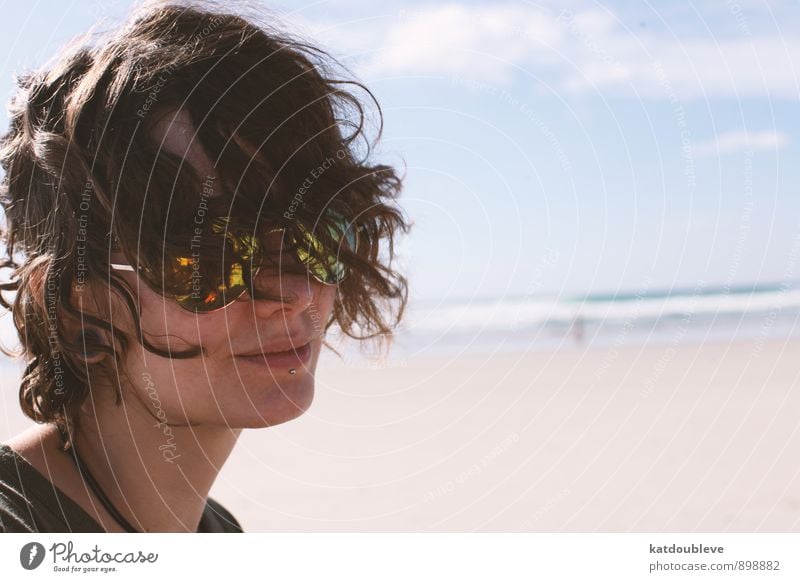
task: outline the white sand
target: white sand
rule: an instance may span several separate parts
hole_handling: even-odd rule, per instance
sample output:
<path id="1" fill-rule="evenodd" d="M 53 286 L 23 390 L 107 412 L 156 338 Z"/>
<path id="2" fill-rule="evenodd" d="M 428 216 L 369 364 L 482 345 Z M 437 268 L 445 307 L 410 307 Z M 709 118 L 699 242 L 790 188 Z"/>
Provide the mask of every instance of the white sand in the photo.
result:
<path id="1" fill-rule="evenodd" d="M 250 531 L 666 531 L 800 532 L 800 399 L 798 386 L 800 343 L 751 343 L 597 350 L 416 360 L 372 369 L 323 361 L 317 373 L 317 394 L 310 412 L 293 422 L 269 429 L 246 431 L 212 491 Z M 0 440 L 25 427 L 19 417 L 8 421 L 0 408 Z M 15 392 L 6 388 L 2 401 L 7 412 L 16 406 Z"/>

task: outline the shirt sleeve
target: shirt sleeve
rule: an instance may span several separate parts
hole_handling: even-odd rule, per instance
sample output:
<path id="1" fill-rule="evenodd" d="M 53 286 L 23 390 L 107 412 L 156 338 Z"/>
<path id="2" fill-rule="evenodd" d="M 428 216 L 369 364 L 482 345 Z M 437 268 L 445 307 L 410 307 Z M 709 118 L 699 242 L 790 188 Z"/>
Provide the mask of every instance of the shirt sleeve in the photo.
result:
<path id="1" fill-rule="evenodd" d="M 215 500 L 209 497 L 207 500 L 206 517 L 207 517 L 208 527 L 201 530 L 205 532 L 234 533 L 243 533 L 243 529 L 237 519 L 223 506 Z"/>
<path id="2" fill-rule="evenodd" d="M 0 492 L 0 533 L 36 533 L 36 530 L 30 526 L 14 508 L 13 504 L 9 500 L 9 499 Z"/>

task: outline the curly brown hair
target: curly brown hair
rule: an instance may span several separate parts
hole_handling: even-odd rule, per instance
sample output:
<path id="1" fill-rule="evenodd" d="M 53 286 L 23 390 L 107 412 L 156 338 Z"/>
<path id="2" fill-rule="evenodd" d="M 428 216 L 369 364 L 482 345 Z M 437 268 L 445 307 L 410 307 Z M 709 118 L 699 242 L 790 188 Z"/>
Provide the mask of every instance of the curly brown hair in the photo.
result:
<path id="1" fill-rule="evenodd" d="M 178 352 L 154 346 L 141 330 L 134 293 L 108 264 L 111 251 L 123 252 L 132 264 L 148 267 L 139 272 L 149 286 L 166 297 L 172 293 L 160 276 L 166 259 L 184 249 L 200 202 L 209 215 L 231 215 L 254 231 L 277 217 L 324 232 L 328 208 L 334 208 L 358 226 L 359 244 L 355 252 L 343 251 L 339 257 L 351 273 L 340 285 L 327 330 L 335 323 L 348 336 L 387 345 L 407 303 L 408 281 L 392 267 L 396 234 L 411 226 L 393 200 L 399 196 L 403 181 L 393 167 L 369 161 L 382 131 L 382 113 L 372 93 L 361 83 L 334 73 L 341 67 L 329 54 L 269 25 L 197 3 L 151 6 L 134 13 L 125 25 L 98 38 L 86 36 L 45 69 L 18 77 L 18 90 L 10 104 L 10 128 L 0 142 L 0 162 L 5 171 L 0 190 L 5 215 L 3 267 L 12 271 L 0 291 L 16 292 L 11 300 L 0 295 L 0 304 L 11 310 L 27 364 L 20 388 L 20 403 L 26 415 L 38 422 L 73 423 L 88 393 L 86 351 L 108 353 L 100 369 L 116 379 L 116 366 L 132 342 L 109 318 L 76 307 L 75 290 L 86 283 L 101 284 L 124 302 L 138 331 L 135 340 L 151 352 L 174 359 L 198 356 L 201 347 Z M 213 162 L 220 195 L 200 201 L 206 177 L 180 156 L 165 151 L 153 134 L 154 124 L 177 111 L 187 112 L 197 130 L 193 138 Z M 109 344 L 93 336 L 76 337 L 65 323 L 69 319 L 105 330 L 113 339 Z M 372 142 L 366 136 L 368 109 L 359 92 L 376 106 L 378 134 Z"/>

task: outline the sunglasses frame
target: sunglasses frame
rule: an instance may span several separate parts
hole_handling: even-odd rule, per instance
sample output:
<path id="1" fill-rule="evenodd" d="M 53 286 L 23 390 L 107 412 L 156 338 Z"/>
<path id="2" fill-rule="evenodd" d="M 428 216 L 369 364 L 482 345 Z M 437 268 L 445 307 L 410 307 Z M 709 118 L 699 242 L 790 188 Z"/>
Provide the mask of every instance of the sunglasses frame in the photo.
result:
<path id="1" fill-rule="evenodd" d="M 179 306 L 188 311 L 195 314 L 202 314 L 211 313 L 225 309 L 238 300 L 249 290 L 245 287 L 237 294 L 218 307 L 208 309 L 198 310 L 175 299 Z M 358 233 L 358 229 L 351 221 L 343 221 L 344 229 L 342 240 L 347 238 L 347 232 L 352 230 L 353 234 L 353 252 L 357 252 L 359 240 Z M 308 272 L 315 280 L 324 285 L 329 286 L 336 286 L 342 282 L 346 277 L 349 271 L 346 267 L 340 279 L 334 282 L 328 282 L 322 279 L 309 268 Z M 129 263 L 123 263 L 113 262 L 109 266 L 114 270 L 136 272 L 142 267 L 137 268 Z M 247 278 L 252 282 L 257 276 L 263 265 L 259 264 L 251 269 Z M 266 234 L 288 231 L 288 227 L 279 227 L 268 230 Z M 230 221 L 230 217 L 226 216 L 216 220 Z M 229 232 L 226 225 L 226 237 Z M 241 263 L 245 264 L 248 262 L 240 260 Z M 309 233 L 312 237 L 314 233 Z"/>

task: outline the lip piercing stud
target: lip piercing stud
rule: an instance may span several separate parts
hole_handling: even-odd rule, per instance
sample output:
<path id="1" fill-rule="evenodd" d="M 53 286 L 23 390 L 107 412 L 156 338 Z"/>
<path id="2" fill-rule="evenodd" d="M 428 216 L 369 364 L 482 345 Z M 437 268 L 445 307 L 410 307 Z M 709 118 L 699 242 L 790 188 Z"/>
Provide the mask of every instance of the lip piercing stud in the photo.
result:
<path id="1" fill-rule="evenodd" d="M 296 374 L 296 370 L 295 368 L 291 368 L 287 371 L 292 375 Z"/>

